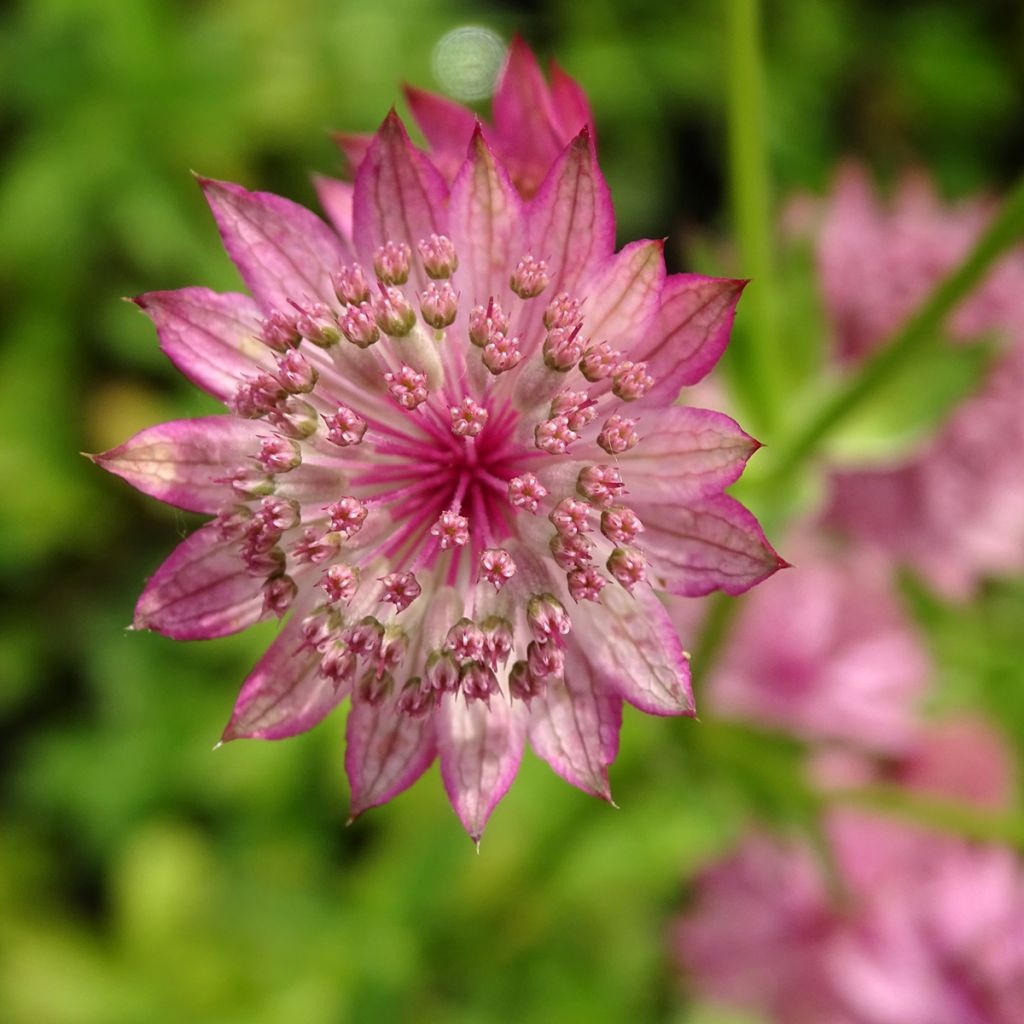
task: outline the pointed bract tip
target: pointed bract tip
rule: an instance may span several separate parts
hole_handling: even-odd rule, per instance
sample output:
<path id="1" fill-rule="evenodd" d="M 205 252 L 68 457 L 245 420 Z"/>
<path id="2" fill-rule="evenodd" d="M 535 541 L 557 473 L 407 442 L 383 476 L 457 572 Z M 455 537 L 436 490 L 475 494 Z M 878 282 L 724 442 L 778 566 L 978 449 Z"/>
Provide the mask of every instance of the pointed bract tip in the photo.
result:
<path id="1" fill-rule="evenodd" d="M 615 810 L 621 810 L 620 806 L 614 800 L 609 792 L 607 799 L 608 804 Z"/>
<path id="2" fill-rule="evenodd" d="M 585 123 L 569 144 L 572 147 L 578 149 L 590 149 L 592 145 L 592 133 L 589 123 Z"/>
<path id="3" fill-rule="evenodd" d="M 215 743 L 211 749 L 211 752 L 214 752 L 222 748 L 225 744 L 225 740 L 222 738 Z"/>
<path id="4" fill-rule="evenodd" d="M 392 105 L 380 126 L 380 131 L 398 131 L 404 134 L 405 130 L 404 123 L 397 111 L 396 107 Z"/>

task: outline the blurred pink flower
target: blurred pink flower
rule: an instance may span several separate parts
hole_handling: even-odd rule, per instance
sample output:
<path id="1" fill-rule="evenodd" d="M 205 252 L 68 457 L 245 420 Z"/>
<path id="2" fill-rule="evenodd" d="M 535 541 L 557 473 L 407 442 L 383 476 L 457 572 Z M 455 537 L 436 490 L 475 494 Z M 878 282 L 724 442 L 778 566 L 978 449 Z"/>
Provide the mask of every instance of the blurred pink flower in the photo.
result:
<path id="1" fill-rule="evenodd" d="M 533 196 L 564 147 L 586 127 L 596 143 L 596 131 L 586 92 L 551 59 L 548 82 L 532 50 L 518 34 L 512 40 L 493 100 L 493 123 L 481 126 L 486 140 L 505 167 L 513 183 L 524 197 Z M 467 147 L 480 122 L 475 112 L 444 97 L 408 85 L 403 89 L 413 117 L 426 139 L 433 162 L 450 183 L 464 162 Z M 359 167 L 372 137 L 341 133 L 335 137 L 353 170 Z"/>
<path id="2" fill-rule="evenodd" d="M 891 555 L 911 563 L 938 588 L 949 596 L 967 596 L 982 575 L 1017 571 L 1024 565 L 1024 459 L 1006 456 L 1024 447 L 1024 251 L 1018 250 L 999 262 L 951 317 L 948 329 L 954 339 L 965 341 L 991 333 L 1010 343 L 978 392 L 961 405 L 934 438 L 917 453 L 896 465 L 853 467 L 835 473 L 827 519 Z M 871 351 L 899 328 L 936 285 L 963 260 L 989 219 L 989 209 L 980 202 L 945 207 L 922 176 L 907 179 L 888 208 L 877 200 L 863 172 L 849 167 L 839 178 L 820 236 L 818 255 L 822 287 L 842 358 L 855 361 Z"/>
<path id="3" fill-rule="evenodd" d="M 1014 1024 L 1024 1003 L 1024 867 L 1009 849 L 974 844 L 864 811 L 834 810 L 825 819 L 843 893 L 831 892 L 822 867 L 808 848 L 758 835 L 698 879 L 696 903 L 673 931 L 677 961 L 699 993 L 715 1001 L 759 1011 L 781 1024 Z M 1009 758 L 990 730 L 971 722 L 941 726 L 922 738 L 919 750 L 888 770 L 888 779 L 932 796 L 962 798 L 972 794 L 988 805 L 1004 806 L 1009 793 Z"/>
<path id="4" fill-rule="evenodd" d="M 796 571 L 780 574 L 745 598 L 730 638 L 708 680 L 705 704 L 722 717 L 741 718 L 782 729 L 809 740 L 846 741 L 868 750 L 900 752 L 918 730 L 917 709 L 930 675 L 929 659 L 893 588 L 885 561 L 868 553 L 827 551 L 806 541 L 792 544 Z M 670 613 L 684 601 L 670 603 Z M 686 637 L 684 622 L 675 620 Z"/>
<path id="5" fill-rule="evenodd" d="M 144 295 L 135 301 L 155 322 L 163 350 L 188 377 L 226 403 L 234 414 L 153 426 L 96 461 L 157 499 L 217 517 L 190 536 L 151 578 L 136 608 L 135 625 L 182 639 L 219 636 L 291 610 L 291 619 L 245 683 L 223 738 L 279 738 L 307 730 L 349 696 L 346 761 L 355 815 L 410 786 L 439 754 L 443 780 L 456 812 L 474 839 L 516 774 L 526 739 L 566 780 L 608 799 L 607 769 L 616 754 L 623 698 L 653 714 L 693 714 L 688 661 L 653 588 L 684 594 L 743 591 L 782 565 L 750 513 L 723 493 L 758 445 L 724 414 L 674 405 L 680 387 L 701 379 L 725 347 L 743 282 L 665 273 L 661 241 L 636 241 L 615 254 L 612 205 L 586 127 L 563 149 L 533 199 L 525 202 L 481 132 L 475 133 L 451 189 L 392 113 L 372 140 L 355 181 L 351 217 L 332 230 L 309 211 L 277 196 L 201 179 L 224 241 L 253 298 L 195 288 Z"/>

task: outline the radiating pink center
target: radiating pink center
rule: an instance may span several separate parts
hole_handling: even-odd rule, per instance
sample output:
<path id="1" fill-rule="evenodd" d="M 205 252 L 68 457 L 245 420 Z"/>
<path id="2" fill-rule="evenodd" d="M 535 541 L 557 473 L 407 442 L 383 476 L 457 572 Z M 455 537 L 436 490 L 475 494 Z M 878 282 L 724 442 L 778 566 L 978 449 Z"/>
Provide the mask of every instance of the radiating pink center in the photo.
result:
<path id="1" fill-rule="evenodd" d="M 518 416 L 507 404 L 496 409 L 485 406 L 486 420 L 477 436 L 460 435 L 441 420 L 443 415 L 433 400 L 412 414 L 417 424 L 416 436 L 382 441 L 375 446 L 379 455 L 392 457 L 352 479 L 352 483 L 365 490 L 367 503 L 385 509 L 398 528 L 380 551 L 398 568 L 430 568 L 443 550 L 452 549 L 451 576 L 456 576 L 462 546 L 467 546 L 474 565 L 485 548 L 494 547 L 513 532 L 511 507 L 508 498 L 508 483 L 536 456 L 514 441 Z M 466 531 L 460 533 L 454 525 L 446 536 L 441 518 L 447 513 L 465 520 Z M 431 534 L 432 527 L 442 525 L 441 534 Z"/>

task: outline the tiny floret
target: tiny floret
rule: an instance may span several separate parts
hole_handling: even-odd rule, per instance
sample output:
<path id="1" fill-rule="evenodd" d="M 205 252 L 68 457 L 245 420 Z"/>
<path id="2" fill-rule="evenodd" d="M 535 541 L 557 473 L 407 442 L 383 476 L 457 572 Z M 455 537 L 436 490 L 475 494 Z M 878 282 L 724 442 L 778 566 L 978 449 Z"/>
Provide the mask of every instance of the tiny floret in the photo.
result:
<path id="1" fill-rule="evenodd" d="M 345 539 L 350 539 L 360 530 L 368 515 L 368 509 L 362 502 L 352 496 L 346 496 L 328 506 L 327 510 L 330 520 L 331 530 L 338 533 Z"/>
<path id="2" fill-rule="evenodd" d="M 399 405 L 410 411 L 417 408 L 427 400 L 426 375 L 415 370 L 404 363 L 397 372 L 388 371 L 383 375 L 390 395 Z"/>
<path id="3" fill-rule="evenodd" d="M 484 348 L 487 344 L 505 336 L 509 329 L 509 321 L 503 312 L 501 307 L 492 297 L 489 301 L 487 306 L 477 305 L 472 309 L 469 319 L 469 337 L 472 344 L 479 348 Z"/>
<path id="4" fill-rule="evenodd" d="M 600 526 L 602 534 L 616 545 L 623 546 L 632 544 L 643 528 L 642 522 L 633 510 L 624 506 L 619 506 L 606 509 L 601 514 Z"/>
<path id="5" fill-rule="evenodd" d="M 508 499 L 515 508 L 521 508 L 530 513 L 536 513 L 542 500 L 547 496 L 548 492 L 535 475 L 530 472 L 510 479 L 508 486 Z"/>
<path id="6" fill-rule="evenodd" d="M 644 397 L 654 384 L 654 378 L 647 374 L 647 367 L 645 363 L 639 362 L 624 361 L 618 365 L 612 376 L 612 393 L 625 401 L 633 401 Z"/>
<path id="7" fill-rule="evenodd" d="M 437 330 L 441 330 L 452 324 L 455 320 L 458 312 L 458 297 L 452 285 L 447 282 L 431 282 L 420 296 L 421 315 L 426 323 Z"/>
<path id="8" fill-rule="evenodd" d="M 381 578 L 382 588 L 381 601 L 393 603 L 397 611 L 401 612 L 411 604 L 422 592 L 421 587 L 413 572 L 403 572 L 391 573 Z"/>
<path id="9" fill-rule="evenodd" d="M 461 547 L 469 542 L 469 526 L 468 519 L 450 510 L 446 510 L 440 516 L 437 521 L 431 528 L 430 532 L 432 536 L 436 537 L 442 551 L 454 547 Z"/>
<path id="10" fill-rule="evenodd" d="M 327 439 L 339 447 L 348 447 L 359 444 L 363 439 L 367 429 L 367 422 L 352 409 L 346 406 L 339 406 L 337 412 L 324 418 L 328 429 Z"/>
<path id="11" fill-rule="evenodd" d="M 589 515 L 592 507 L 587 503 L 571 496 L 559 501 L 548 517 L 560 535 L 567 537 L 572 537 L 578 534 L 589 532 L 592 528 L 589 523 Z"/>
<path id="12" fill-rule="evenodd" d="M 425 272 L 430 279 L 438 280 L 450 278 L 459 265 L 454 246 L 449 237 L 432 234 L 428 238 L 418 241 L 417 246 Z"/>
<path id="13" fill-rule="evenodd" d="M 618 455 L 630 450 L 638 444 L 640 439 L 636 429 L 636 421 L 616 413 L 609 417 L 605 422 L 597 438 L 597 444 L 609 454 Z"/>
<path id="14" fill-rule="evenodd" d="M 646 579 L 646 562 L 642 554 L 634 548 L 616 548 L 608 558 L 607 567 L 612 576 L 628 591 L 632 592 L 635 587 Z"/>
<path id="15" fill-rule="evenodd" d="M 452 433 L 458 437 L 477 437 L 483 429 L 488 419 L 488 411 L 471 398 L 464 398 L 459 405 L 450 407 L 451 425 Z"/>
<path id="16" fill-rule="evenodd" d="M 605 379 L 612 375 L 621 361 L 621 354 L 610 347 L 607 342 L 601 342 L 600 344 L 587 349 L 579 363 L 580 372 L 589 382 L 597 382 Z"/>
<path id="17" fill-rule="evenodd" d="M 579 434 L 571 428 L 568 417 L 563 415 L 554 417 L 540 422 L 535 429 L 535 446 L 540 450 L 550 455 L 562 455 L 568 452 L 570 445 L 579 439 Z"/>
<path id="18" fill-rule="evenodd" d="M 342 602 L 349 603 L 355 595 L 359 585 L 359 574 L 357 569 L 344 564 L 339 563 L 329 567 L 324 574 L 322 580 L 322 586 L 330 602 L 335 603 Z"/>
<path id="19" fill-rule="evenodd" d="M 526 255 L 519 261 L 510 279 L 510 287 L 521 299 L 529 299 L 540 295 L 547 286 L 549 280 L 546 261 L 538 260 L 530 255 Z"/>
<path id="20" fill-rule="evenodd" d="M 369 301 L 371 294 L 370 286 L 360 265 L 352 264 L 341 268 L 332 278 L 332 282 L 336 296 L 341 303 L 348 305 L 360 305 Z"/>
<path id="21" fill-rule="evenodd" d="M 516 574 L 516 565 L 508 551 L 500 548 L 485 549 L 480 558 L 480 578 L 494 586 L 496 590 L 500 590 Z"/>
<path id="22" fill-rule="evenodd" d="M 393 287 L 386 287 L 382 285 L 379 294 L 373 301 L 374 316 L 377 325 L 383 333 L 393 338 L 404 338 L 411 332 L 416 323 L 415 311 L 400 289 Z"/>
<path id="23" fill-rule="evenodd" d="M 365 349 L 377 342 L 380 336 L 380 331 L 377 325 L 374 307 L 369 301 L 365 300 L 347 308 L 340 319 L 339 324 L 342 333 L 348 341 L 359 348 Z"/>
<path id="24" fill-rule="evenodd" d="M 275 310 L 264 319 L 261 325 L 260 338 L 266 346 L 274 351 L 282 353 L 300 343 L 301 336 L 296 326 L 294 314 Z"/>
<path id="25" fill-rule="evenodd" d="M 411 252 L 409 246 L 403 242 L 389 241 L 375 250 L 373 260 L 375 274 L 380 281 L 388 285 L 400 285 L 406 283 L 409 277 Z"/>

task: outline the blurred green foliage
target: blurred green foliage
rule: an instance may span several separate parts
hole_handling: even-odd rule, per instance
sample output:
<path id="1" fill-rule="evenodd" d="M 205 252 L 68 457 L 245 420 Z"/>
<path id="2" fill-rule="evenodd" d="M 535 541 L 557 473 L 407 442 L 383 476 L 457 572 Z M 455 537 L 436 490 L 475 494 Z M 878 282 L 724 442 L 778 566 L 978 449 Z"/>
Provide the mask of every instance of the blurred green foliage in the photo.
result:
<path id="1" fill-rule="evenodd" d="M 237 744 L 210 754 L 240 681 L 273 630 L 189 646 L 124 632 L 138 587 L 192 520 L 139 498 L 76 454 L 111 446 L 145 424 L 213 409 L 164 362 L 148 324 L 117 297 L 195 283 L 228 288 L 236 283 L 188 168 L 314 202 L 307 172 L 339 165 L 326 129 L 370 130 L 397 99 L 400 79 L 431 87 L 431 48 L 453 26 L 479 22 L 507 37 L 517 28 L 585 84 L 596 110 L 604 165 L 617 203 L 622 237 L 671 235 L 671 261 L 697 269 L 743 271 L 716 241 L 726 229 L 722 6 L 715 0 L 558 2 L 529 9 L 456 0 L 333 0 L 21 0 L 0 13 L 0 298 L 4 311 L 0 352 L 0 581 L 4 627 L 0 655 L 0 757 L 4 780 L 0 837 L 0 1018 L 13 1024 L 102 1024 L 106 1022 L 489 1021 L 738 1021 L 686 1003 L 665 956 L 665 934 L 690 872 L 724 848 L 753 814 L 803 828 L 810 812 L 799 779 L 800 750 L 784 739 L 628 714 L 613 781 L 620 812 L 586 799 L 530 758 L 476 853 L 447 808 L 436 772 L 391 805 L 346 828 L 340 713 L 309 735 L 286 744 Z M 770 142 L 776 195 L 825 187 L 838 158 L 855 153 L 886 175 L 920 162 L 952 193 L 1000 188 L 1016 175 L 1024 150 L 1018 124 L 1024 75 L 1024 9 L 1015 3 L 778 0 L 764 5 Z M 942 666 L 936 702 L 989 706 L 1018 741 L 1024 736 L 1024 682 L 1018 648 L 1024 588 L 993 585 L 966 614 L 912 591 Z M 782 266 L 780 288 L 796 371 L 811 379 L 823 339 L 807 258 Z"/>

